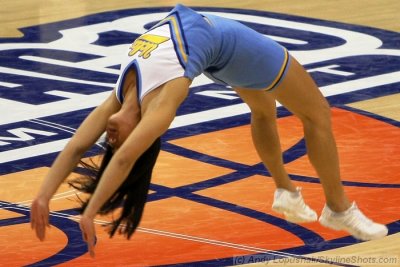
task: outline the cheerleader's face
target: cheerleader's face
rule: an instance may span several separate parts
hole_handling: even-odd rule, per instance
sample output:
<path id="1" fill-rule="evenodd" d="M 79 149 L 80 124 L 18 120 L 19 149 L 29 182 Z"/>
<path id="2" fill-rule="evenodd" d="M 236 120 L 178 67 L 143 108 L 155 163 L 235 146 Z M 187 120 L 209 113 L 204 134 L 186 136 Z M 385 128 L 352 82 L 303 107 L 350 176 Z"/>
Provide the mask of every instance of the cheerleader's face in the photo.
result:
<path id="1" fill-rule="evenodd" d="M 140 110 L 135 102 L 130 101 L 130 96 L 125 97 L 124 103 L 119 111 L 109 117 L 106 128 L 107 138 L 107 142 L 116 150 L 123 144 L 130 134 L 135 128 L 139 122 L 141 117 Z"/>

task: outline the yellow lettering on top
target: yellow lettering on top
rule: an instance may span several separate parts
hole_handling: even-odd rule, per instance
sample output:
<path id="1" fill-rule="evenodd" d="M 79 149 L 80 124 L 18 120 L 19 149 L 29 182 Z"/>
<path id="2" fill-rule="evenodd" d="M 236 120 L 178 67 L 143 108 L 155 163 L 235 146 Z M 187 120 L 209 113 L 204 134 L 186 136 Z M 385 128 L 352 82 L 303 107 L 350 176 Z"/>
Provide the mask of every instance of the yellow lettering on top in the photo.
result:
<path id="1" fill-rule="evenodd" d="M 153 52 L 160 44 L 165 42 L 169 40 L 171 38 L 167 37 L 149 34 L 146 34 L 141 36 L 137 39 L 135 41 L 131 46 L 130 49 L 129 56 L 132 56 L 139 52 L 140 52 L 139 57 L 143 57 L 145 59 L 149 58 L 151 56 L 151 52 Z"/>

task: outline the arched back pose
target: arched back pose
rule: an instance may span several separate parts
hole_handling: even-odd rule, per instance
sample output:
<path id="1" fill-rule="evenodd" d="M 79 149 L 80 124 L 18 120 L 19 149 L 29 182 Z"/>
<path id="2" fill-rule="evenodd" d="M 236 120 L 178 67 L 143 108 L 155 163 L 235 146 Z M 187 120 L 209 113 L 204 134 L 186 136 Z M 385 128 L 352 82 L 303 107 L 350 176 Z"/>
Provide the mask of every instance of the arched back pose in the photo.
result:
<path id="1" fill-rule="evenodd" d="M 88 242 L 89 250 L 93 256 L 95 235 L 93 221 L 96 214 L 109 206 L 110 200 L 135 173 L 133 165 L 150 153 L 152 160 L 146 159 L 140 162 L 151 162 L 145 172 L 150 175 L 159 147 L 154 144 L 167 129 L 173 120 L 177 110 L 188 94 L 190 84 L 195 77 L 203 73 L 216 82 L 230 85 L 251 109 L 251 129 L 255 147 L 261 159 L 273 177 L 277 187 L 272 208 L 286 217 L 290 222 L 309 222 L 318 220 L 316 212 L 306 205 L 299 190 L 293 184 L 284 168 L 276 122 L 276 99 L 302 121 L 309 159 L 319 175 L 325 194 L 326 204 L 318 221 L 325 226 L 335 229 L 343 229 L 359 239 L 368 240 L 386 236 L 388 231 L 386 226 L 370 221 L 346 196 L 341 183 L 336 145 L 332 132 L 329 105 L 310 76 L 284 47 L 237 22 L 211 15 L 202 15 L 182 5 L 177 5 L 168 16 L 134 42 L 127 53 L 115 91 L 110 97 L 87 117 L 71 140 L 55 161 L 32 205 L 32 226 L 41 240 L 44 236 L 45 226 L 48 222 L 48 203 L 57 188 L 73 169 L 84 152 L 92 146 L 102 133 L 106 130 L 108 142 L 113 149 L 109 162 L 101 173 L 89 202 L 85 207 L 80 223 L 84 238 Z M 128 216 L 121 218 L 132 222 L 133 218 Z M 132 233 L 138 224 L 132 223 Z"/>

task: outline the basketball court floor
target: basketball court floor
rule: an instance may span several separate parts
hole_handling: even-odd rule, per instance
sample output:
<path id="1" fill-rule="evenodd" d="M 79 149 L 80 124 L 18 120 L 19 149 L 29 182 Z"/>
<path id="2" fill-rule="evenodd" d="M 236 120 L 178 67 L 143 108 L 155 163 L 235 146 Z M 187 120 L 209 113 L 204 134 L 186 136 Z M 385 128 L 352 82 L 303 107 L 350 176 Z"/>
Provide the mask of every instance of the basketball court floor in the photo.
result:
<path id="1" fill-rule="evenodd" d="M 76 0 L 15 0 L 0 2 L 0 266 L 228 266 L 237 265 L 260 266 L 400 266 L 400 25 L 399 20 L 400 4 L 399 0 L 329 1 L 318 0 L 296 1 L 249 0 L 179 1 L 201 12 L 216 14 L 237 20 L 285 45 L 311 74 L 332 106 L 333 124 L 341 161 L 342 180 L 347 193 L 369 217 L 388 226 L 390 235 L 382 239 L 366 242 L 358 241 L 342 231 L 328 230 L 318 223 L 290 224 L 271 210 L 274 188 L 273 180 L 261 163 L 252 145 L 249 122 L 249 110 L 230 89 L 200 77 L 193 83 L 190 95 L 163 139 L 162 150 L 154 172 L 144 216 L 139 228 L 129 241 L 119 236 L 110 239 L 102 226 L 112 219 L 108 216 L 96 218 L 97 243 L 95 260 L 89 257 L 79 229 L 76 192 L 66 185 L 62 186 L 51 203 L 51 226 L 44 241 L 40 243 L 29 226 L 29 207 L 49 167 L 86 115 L 110 93 L 118 76 L 119 58 L 133 39 L 160 20 L 177 2 L 168 0 L 158 1 L 116 0 L 112 1 Z M 301 125 L 298 120 L 278 105 L 278 121 L 286 168 L 310 206 L 320 213 L 324 204 L 323 193 L 318 178 L 308 162 Z M 93 148 L 86 156 L 98 161 L 101 150 L 100 145 Z M 80 176 L 78 168 L 70 177 Z"/>

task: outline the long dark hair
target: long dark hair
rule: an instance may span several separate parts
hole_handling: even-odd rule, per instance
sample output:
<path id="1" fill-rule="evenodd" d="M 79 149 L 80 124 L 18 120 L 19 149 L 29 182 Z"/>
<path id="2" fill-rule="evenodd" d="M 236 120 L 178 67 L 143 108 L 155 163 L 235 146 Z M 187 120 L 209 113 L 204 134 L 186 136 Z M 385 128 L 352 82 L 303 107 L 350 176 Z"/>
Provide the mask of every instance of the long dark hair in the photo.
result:
<path id="1" fill-rule="evenodd" d="M 141 219 L 146 201 L 151 179 L 153 169 L 160 150 L 161 142 L 159 137 L 139 158 L 134 165 L 126 179 L 117 190 L 106 202 L 99 210 L 97 214 L 108 214 L 122 206 L 122 211 L 119 217 L 113 220 L 108 226 L 108 231 L 111 238 L 117 231 L 129 239 L 135 231 L 139 224 Z M 81 161 L 81 165 L 86 171 L 85 175 L 69 181 L 69 185 L 78 190 L 85 193 L 93 194 L 105 169 L 111 160 L 113 155 L 112 148 L 106 144 L 105 153 L 102 159 L 100 166 L 93 164 L 89 164 Z M 81 205 L 78 210 L 83 213 L 90 199 L 84 200 L 78 197 L 80 201 Z"/>

